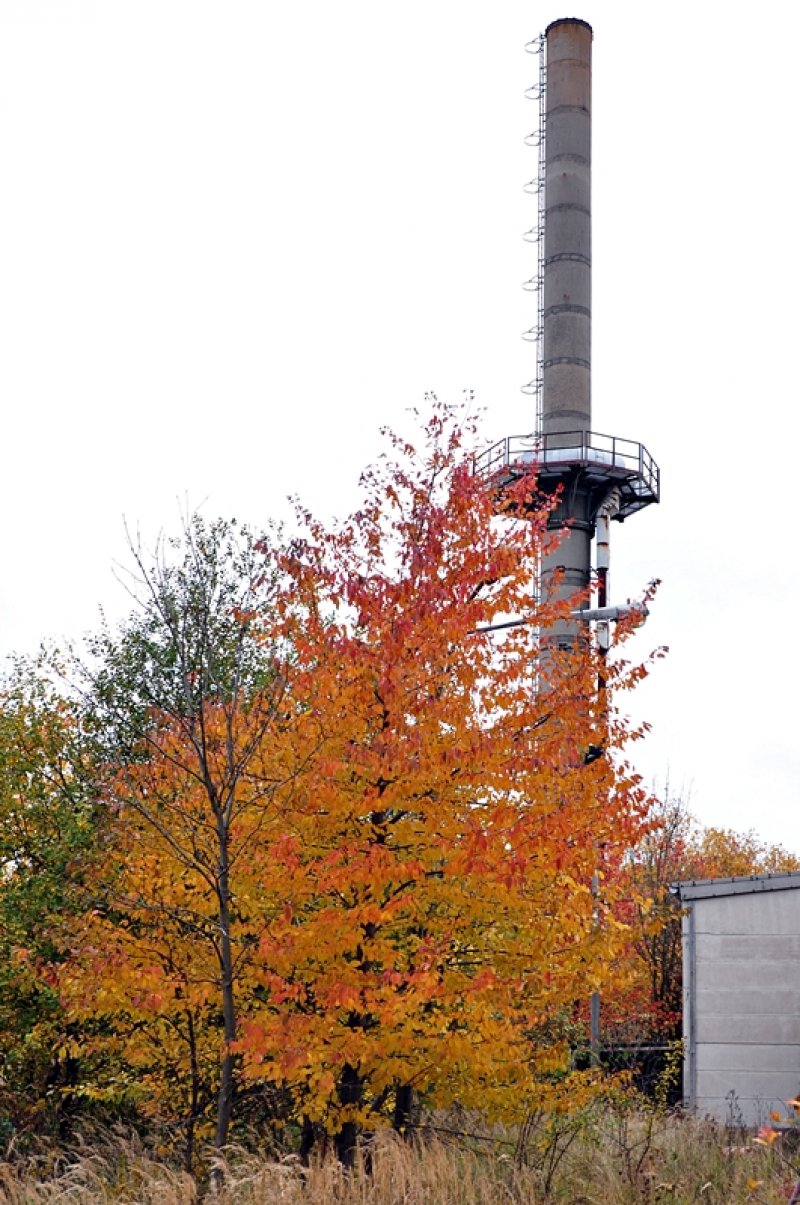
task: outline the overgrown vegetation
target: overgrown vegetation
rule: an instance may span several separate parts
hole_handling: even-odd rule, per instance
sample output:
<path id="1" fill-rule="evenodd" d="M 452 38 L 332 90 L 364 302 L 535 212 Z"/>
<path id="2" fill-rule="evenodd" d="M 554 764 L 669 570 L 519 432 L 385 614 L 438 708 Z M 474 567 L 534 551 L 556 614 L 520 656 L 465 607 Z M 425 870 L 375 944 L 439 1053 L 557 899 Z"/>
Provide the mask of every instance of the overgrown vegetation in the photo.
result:
<path id="1" fill-rule="evenodd" d="M 317 1159 L 304 1168 L 296 1157 L 275 1158 L 234 1147 L 217 1159 L 218 1181 L 212 1198 L 221 1205 L 423 1205 L 652 1205 L 785 1205 L 793 1183 L 794 1170 L 774 1147 L 762 1147 L 725 1128 L 646 1108 L 620 1095 L 556 1121 L 534 1114 L 520 1130 L 486 1129 L 464 1115 L 437 1116 L 412 1144 L 384 1132 L 361 1149 L 350 1172 L 332 1157 Z M 40 1202 L 79 1202 L 84 1205 L 191 1205 L 205 1197 L 205 1186 L 177 1166 L 154 1157 L 136 1138 L 116 1137 L 89 1146 L 77 1144 L 66 1150 L 40 1150 L 37 1155 L 0 1165 L 0 1199 L 7 1205 L 36 1205 Z"/>
<path id="2" fill-rule="evenodd" d="M 3 700 L 8 739 L 0 776 L 0 809 L 11 836 L 1 852 L 0 908 L 13 920 L 37 858 L 58 853 L 52 890 L 43 878 L 25 929 L 6 928 L 11 1043 L 20 1052 L 29 1042 L 22 978 L 31 974 L 51 1002 L 50 1053 L 35 1090 L 55 1105 L 53 1123 L 66 1139 L 77 1114 L 167 1127 L 188 1171 L 202 1148 L 224 1149 L 248 1125 L 260 1124 L 265 1136 L 290 1126 L 303 1159 L 331 1143 L 344 1166 L 354 1158 L 358 1136 L 389 1126 L 402 1135 L 423 1108 L 480 1107 L 492 1121 L 519 1119 L 528 1099 L 549 1110 L 585 1103 L 597 1090 L 596 1077 L 575 1070 L 576 1002 L 620 987 L 626 929 L 611 921 L 631 891 L 618 868 L 647 827 L 648 795 L 623 759 L 634 732 L 615 701 L 646 672 L 623 658 L 624 629 L 603 668 L 591 642 L 550 650 L 543 665 L 533 633 L 562 621 L 576 600 L 539 596 L 534 589 L 553 502 L 537 493 L 532 473 L 500 500 L 472 472 L 457 413 L 436 405 L 416 448 L 391 436 L 387 456 L 364 474 L 362 507 L 346 520 L 327 525 L 299 508 L 300 535 L 284 544 L 227 525 L 191 519 L 177 545 L 133 550 L 133 612 L 118 631 L 103 631 L 82 655 L 31 668 Z M 5 1122 L 12 1136 L 39 1129 L 7 1094 Z M 521 616 L 518 627 L 493 628 L 497 615 Z"/>
<path id="3" fill-rule="evenodd" d="M 680 987 L 675 914 L 667 890 L 674 878 L 779 867 L 789 856 L 746 837 L 698 832 L 681 808 L 655 805 L 625 758 L 637 736 L 617 701 L 647 670 L 626 660 L 624 623 L 606 659 L 588 641 L 542 654 L 534 633 L 562 621 L 576 601 L 540 596 L 535 588 L 553 502 L 522 479 L 500 503 L 471 473 L 456 415 L 438 406 L 424 429 L 420 451 L 393 438 L 387 458 L 363 476 L 364 505 L 346 521 L 329 526 L 298 510 L 302 535 L 285 544 L 226 523 L 190 518 L 180 540 L 133 553 L 132 614 L 115 630 L 103 629 L 84 650 L 17 665 L 0 690 L 0 1149 L 14 1158 L 4 1173 L 7 1199 L 185 1199 L 210 1177 L 218 1193 L 328 1193 L 324 1200 L 381 1200 L 382 1183 L 443 1200 L 425 1177 L 461 1184 L 461 1199 L 552 1199 L 595 1151 L 632 1191 L 670 1191 L 657 1134 L 668 1133 L 663 1094 L 650 1109 L 615 1089 L 587 1051 L 588 998 L 602 994 L 605 1038 L 634 1046 L 675 1035 Z M 77 1136 L 99 1126 L 128 1126 L 143 1146 L 97 1146 L 76 1157 Z M 446 1131 L 460 1108 L 469 1140 Z M 449 1109 L 444 1130 L 419 1119 Z"/>

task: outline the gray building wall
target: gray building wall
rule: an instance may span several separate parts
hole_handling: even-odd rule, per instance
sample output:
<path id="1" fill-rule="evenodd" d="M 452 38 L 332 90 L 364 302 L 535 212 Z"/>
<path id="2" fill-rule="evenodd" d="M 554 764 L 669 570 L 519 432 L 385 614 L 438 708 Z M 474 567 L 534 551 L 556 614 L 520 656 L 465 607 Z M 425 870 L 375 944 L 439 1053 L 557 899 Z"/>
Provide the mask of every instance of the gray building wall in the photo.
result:
<path id="1" fill-rule="evenodd" d="M 772 1110 L 786 1111 L 786 1100 L 800 1096 L 800 873 L 680 884 L 680 897 L 687 910 L 683 917 L 685 1074 L 684 1091 L 687 1104 L 702 1116 L 708 1115 L 722 1121 L 741 1118 L 747 1125 L 763 1125 Z"/>

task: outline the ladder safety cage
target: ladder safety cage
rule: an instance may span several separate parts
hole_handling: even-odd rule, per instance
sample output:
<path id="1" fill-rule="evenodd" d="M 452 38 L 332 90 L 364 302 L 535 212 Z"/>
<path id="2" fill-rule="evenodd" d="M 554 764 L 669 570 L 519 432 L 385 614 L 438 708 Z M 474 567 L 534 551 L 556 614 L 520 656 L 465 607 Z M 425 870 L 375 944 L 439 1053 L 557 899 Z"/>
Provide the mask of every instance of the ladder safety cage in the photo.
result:
<path id="1" fill-rule="evenodd" d="M 544 274 L 545 206 L 546 78 L 546 35 L 542 33 L 525 45 L 525 51 L 538 56 L 538 81 L 525 90 L 525 97 L 535 102 L 538 108 L 537 128 L 524 138 L 525 145 L 538 149 L 537 176 L 524 185 L 524 192 L 537 197 L 537 216 L 536 225 L 522 235 L 525 241 L 537 245 L 537 268 L 535 274 L 523 284 L 523 289 L 536 293 L 536 323 L 522 334 L 523 339 L 536 344 L 535 375 L 532 380 L 521 386 L 522 393 L 535 399 L 535 416 L 536 430 L 541 432 L 543 417 L 543 377 L 544 373 L 543 352 L 544 300 L 543 280 Z"/>

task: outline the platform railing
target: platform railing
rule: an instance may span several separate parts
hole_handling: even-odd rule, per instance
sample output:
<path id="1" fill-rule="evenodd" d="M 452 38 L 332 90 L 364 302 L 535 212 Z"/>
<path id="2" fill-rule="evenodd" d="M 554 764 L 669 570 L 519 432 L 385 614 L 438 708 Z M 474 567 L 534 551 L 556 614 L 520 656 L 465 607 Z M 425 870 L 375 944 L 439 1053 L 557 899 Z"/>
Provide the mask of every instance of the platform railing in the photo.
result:
<path id="1" fill-rule="evenodd" d="M 578 430 L 540 435 L 521 435 L 507 436 L 475 455 L 473 464 L 475 474 L 488 479 L 507 471 L 517 472 L 529 466 L 540 470 L 574 466 L 587 468 L 604 466 L 633 480 L 634 487 L 657 498 L 659 493 L 659 469 L 652 457 L 643 445 L 635 441 L 597 432 Z"/>

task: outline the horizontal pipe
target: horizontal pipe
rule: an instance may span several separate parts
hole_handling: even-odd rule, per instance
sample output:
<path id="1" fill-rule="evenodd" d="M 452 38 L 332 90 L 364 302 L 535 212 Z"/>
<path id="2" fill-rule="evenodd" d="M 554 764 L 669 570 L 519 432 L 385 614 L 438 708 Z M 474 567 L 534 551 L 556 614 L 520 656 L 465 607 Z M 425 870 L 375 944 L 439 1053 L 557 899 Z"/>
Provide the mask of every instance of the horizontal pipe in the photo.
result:
<path id="1" fill-rule="evenodd" d="M 646 604 L 639 602 L 630 602 L 626 604 L 590 609 L 591 608 L 574 610 L 570 613 L 572 617 L 583 622 L 614 622 L 632 617 L 637 617 L 644 619 L 649 613 Z M 536 623 L 535 617 L 510 620 L 495 624 L 483 626 L 470 630 L 469 634 L 482 634 Z"/>
<path id="2" fill-rule="evenodd" d="M 626 604 L 578 610 L 571 612 L 575 617 L 585 622 L 614 622 L 633 617 L 645 618 L 649 613 L 647 606 L 643 603 L 630 602 Z"/>

